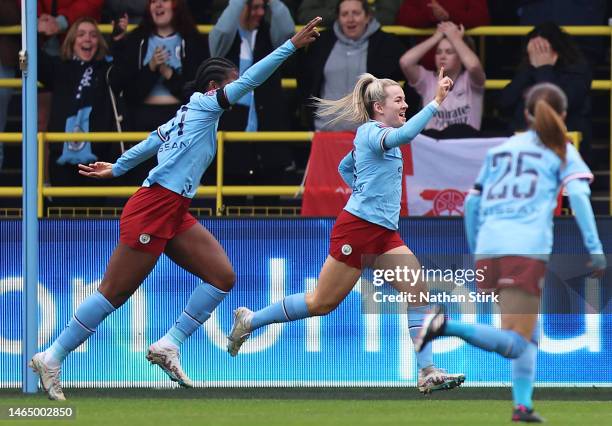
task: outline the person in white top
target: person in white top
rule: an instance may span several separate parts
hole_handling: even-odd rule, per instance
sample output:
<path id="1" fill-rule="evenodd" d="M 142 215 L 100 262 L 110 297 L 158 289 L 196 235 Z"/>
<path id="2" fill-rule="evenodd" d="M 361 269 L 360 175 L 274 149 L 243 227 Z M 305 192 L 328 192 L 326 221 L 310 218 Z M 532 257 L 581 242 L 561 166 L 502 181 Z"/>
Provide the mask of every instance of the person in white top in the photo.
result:
<path id="1" fill-rule="evenodd" d="M 442 131 L 453 125 L 459 124 L 468 125 L 476 130 L 480 130 L 482 114 L 484 87 L 486 76 L 478 57 L 468 45 L 464 39 L 464 28 L 462 24 L 458 26 L 451 22 L 443 22 L 438 25 L 437 31 L 430 37 L 406 52 L 400 59 L 400 66 L 409 83 L 423 99 L 430 99 L 435 93 L 437 82 L 437 74 L 442 66 L 446 71 L 446 75 L 454 81 L 453 89 L 449 94 L 444 104 L 425 128 Z M 434 46 L 436 71 L 430 71 L 419 65 L 419 61 Z"/>

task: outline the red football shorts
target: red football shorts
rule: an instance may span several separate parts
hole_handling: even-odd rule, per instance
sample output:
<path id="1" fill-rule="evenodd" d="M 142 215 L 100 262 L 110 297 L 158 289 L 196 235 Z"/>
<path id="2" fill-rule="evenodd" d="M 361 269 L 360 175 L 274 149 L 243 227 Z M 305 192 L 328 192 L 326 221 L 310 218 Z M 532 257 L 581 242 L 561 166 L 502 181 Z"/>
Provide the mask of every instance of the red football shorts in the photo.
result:
<path id="1" fill-rule="evenodd" d="M 337 260 L 357 269 L 363 269 L 362 264 L 362 255 L 378 255 L 383 254 L 394 248 L 405 245 L 398 231 L 389 229 L 376 224 L 370 223 L 344 210 L 338 216 L 331 233 L 329 254 Z"/>
<path id="2" fill-rule="evenodd" d="M 120 242 L 137 250 L 159 255 L 163 252 L 168 241 L 178 234 L 185 231 L 198 222 L 188 211 L 191 200 L 156 184 L 149 187 L 141 187 L 128 201 L 124 207 L 120 220 Z"/>
<path id="3" fill-rule="evenodd" d="M 533 295 L 540 296 L 544 283 L 544 279 L 546 271 L 546 262 L 540 260 L 519 256 L 505 256 L 497 258 L 481 259 L 476 262 L 476 268 L 484 271 L 484 280 L 477 282 L 478 289 L 487 292 L 499 290 L 503 288 L 513 287 L 517 287 Z"/>

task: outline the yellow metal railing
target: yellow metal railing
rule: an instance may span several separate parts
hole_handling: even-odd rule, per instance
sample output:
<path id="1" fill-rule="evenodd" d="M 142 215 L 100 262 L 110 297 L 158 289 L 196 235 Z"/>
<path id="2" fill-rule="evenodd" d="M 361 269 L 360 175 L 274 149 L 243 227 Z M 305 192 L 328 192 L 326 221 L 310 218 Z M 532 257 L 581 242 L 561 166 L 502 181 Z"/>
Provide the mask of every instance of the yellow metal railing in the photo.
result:
<path id="1" fill-rule="evenodd" d="M 485 88 L 491 90 L 498 90 L 502 89 L 509 84 L 511 80 L 505 79 L 490 79 L 485 81 Z M 592 90 L 608 91 L 612 89 L 612 81 L 606 80 L 593 80 L 591 87 Z M 12 79 L 0 79 L 0 88 L 21 88 L 21 79 L 14 78 Z M 286 78 L 288 79 L 282 79 L 281 84 L 284 89 L 297 89 L 297 79 Z M 405 81 L 400 81 L 400 84 L 404 85 Z M 42 87 L 42 86 L 39 82 L 39 86 Z"/>
<path id="2" fill-rule="evenodd" d="M 466 34 L 474 36 L 523 36 L 529 33 L 535 27 L 531 26 L 482 26 L 467 30 Z M 572 35 L 583 36 L 606 36 L 610 34 L 610 28 L 606 26 L 562 26 L 561 28 Z M 427 28 L 425 29 L 400 26 L 383 26 L 381 30 L 400 36 L 421 36 L 434 34 L 435 28 Z M 0 26 L 0 35 L 17 35 L 21 34 L 21 26 L 16 25 L 12 26 Z M 112 31 L 112 25 L 108 24 L 100 24 L 99 26 L 101 33 L 110 34 Z M 213 25 L 197 25 L 199 32 L 206 34 L 211 32 Z M 137 25 L 128 25 L 128 31 L 135 29 Z M 300 30 L 303 26 L 299 25 L 295 27 L 296 31 Z"/>
<path id="3" fill-rule="evenodd" d="M 314 132 L 217 132 L 217 181 L 215 186 L 199 186 L 196 192 L 196 196 L 214 196 L 216 200 L 216 215 L 223 215 L 223 196 L 293 196 L 300 195 L 301 186 L 250 186 L 245 185 L 229 186 L 223 185 L 224 163 L 224 149 L 225 143 L 245 142 L 308 142 L 312 140 Z M 62 143 L 66 141 L 88 141 L 93 143 L 129 141 L 137 142 L 146 138 L 149 133 L 143 132 L 101 133 L 38 133 L 38 144 L 38 217 L 43 218 L 43 203 L 44 197 L 97 197 L 101 196 L 118 197 L 129 197 L 140 187 L 132 186 L 76 187 L 49 187 L 44 185 L 44 146 L 48 143 Z M 22 187 L 0 187 L 0 197 L 9 198 L 16 198 L 22 195 Z M 7 143 L 22 143 L 21 133 L 0 133 L 0 142 Z"/>

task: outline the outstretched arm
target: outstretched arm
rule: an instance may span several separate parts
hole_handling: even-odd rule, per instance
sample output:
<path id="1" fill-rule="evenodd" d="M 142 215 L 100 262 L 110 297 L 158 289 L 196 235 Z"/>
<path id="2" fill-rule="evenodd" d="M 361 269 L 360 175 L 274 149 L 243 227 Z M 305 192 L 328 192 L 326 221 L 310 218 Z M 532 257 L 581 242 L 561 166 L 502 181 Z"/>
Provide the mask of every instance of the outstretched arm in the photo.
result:
<path id="1" fill-rule="evenodd" d="M 237 80 L 225 86 L 224 90 L 227 98 L 230 104 L 234 104 L 247 93 L 253 90 L 267 80 L 289 56 L 298 49 L 311 43 L 319 36 L 316 26 L 321 20 L 321 18 L 316 18 L 311 21 L 289 40 L 264 58 L 253 65 Z"/>
<path id="2" fill-rule="evenodd" d="M 385 150 L 409 143 L 413 139 L 423 130 L 429 121 L 437 111 L 439 107 L 439 103 L 434 100 L 429 103 L 409 120 L 400 128 L 394 129 L 387 133 L 382 143 Z"/>
<path id="3" fill-rule="evenodd" d="M 158 130 L 150 134 L 149 137 L 122 154 L 120 158 L 115 163 L 99 162 L 92 163 L 88 165 L 79 164 L 79 173 L 84 176 L 100 179 L 110 178 L 119 176 L 156 154 L 160 145 L 164 142 Z"/>
<path id="4" fill-rule="evenodd" d="M 569 198 L 571 206 L 574 212 L 575 218 L 581 232 L 585 246 L 591 255 L 592 265 L 595 270 L 603 270 L 606 266 L 606 260 L 603 254 L 603 248 L 599 237 L 591 204 L 589 199 L 590 193 L 590 189 L 587 181 L 580 179 L 573 179 L 567 183 L 566 188 Z"/>

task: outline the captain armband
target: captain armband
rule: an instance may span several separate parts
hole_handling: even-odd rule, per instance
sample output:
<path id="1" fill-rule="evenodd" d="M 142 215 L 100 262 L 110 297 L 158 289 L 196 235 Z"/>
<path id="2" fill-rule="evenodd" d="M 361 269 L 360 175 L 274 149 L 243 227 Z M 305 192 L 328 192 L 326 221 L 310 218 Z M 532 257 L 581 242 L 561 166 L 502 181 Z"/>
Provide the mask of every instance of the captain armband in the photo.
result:
<path id="1" fill-rule="evenodd" d="M 225 93 L 224 89 L 221 88 L 216 91 L 216 96 L 218 104 L 224 109 L 226 110 L 230 108 L 231 106 L 226 94 Z"/>

